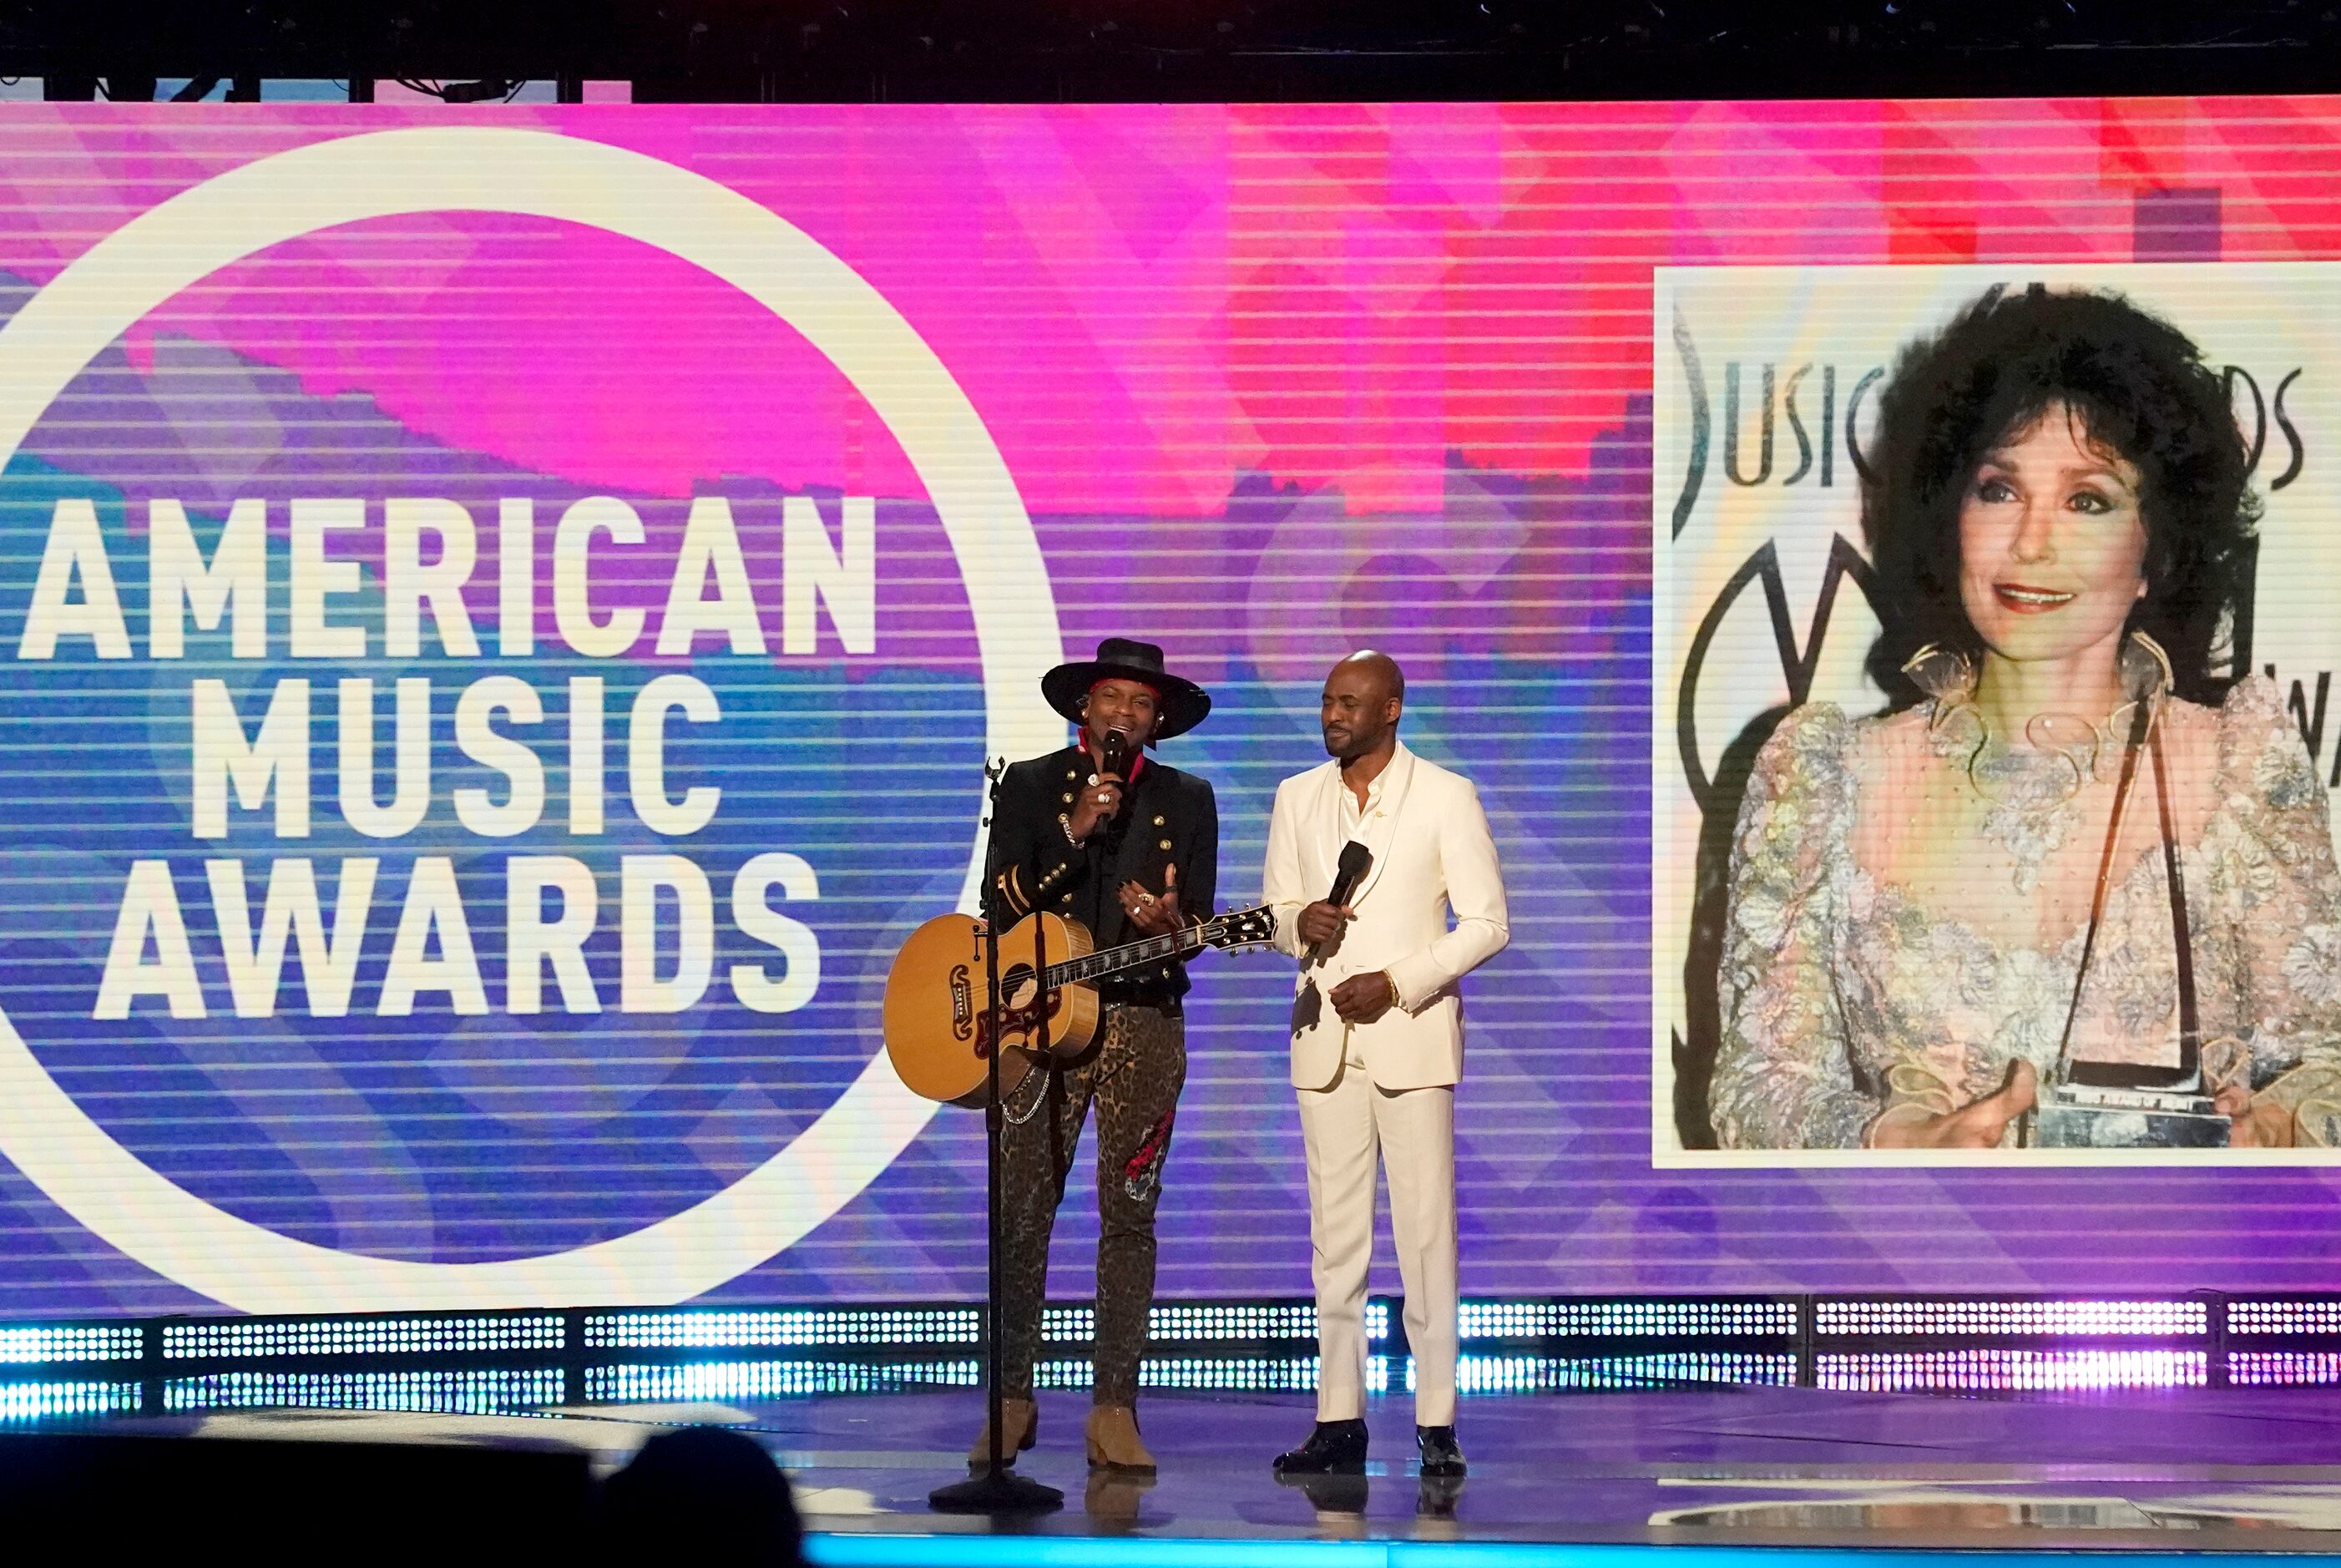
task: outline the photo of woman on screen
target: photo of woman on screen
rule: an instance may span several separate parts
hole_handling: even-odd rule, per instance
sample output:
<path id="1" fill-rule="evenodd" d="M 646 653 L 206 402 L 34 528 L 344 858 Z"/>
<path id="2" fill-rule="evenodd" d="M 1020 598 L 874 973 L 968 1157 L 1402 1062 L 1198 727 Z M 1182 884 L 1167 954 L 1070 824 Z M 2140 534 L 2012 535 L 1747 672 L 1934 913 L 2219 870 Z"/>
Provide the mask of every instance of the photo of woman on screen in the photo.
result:
<path id="1" fill-rule="evenodd" d="M 2179 1058 L 2178 945 L 2154 779 L 2137 785 L 2114 835 L 2116 786 L 2148 724 L 2159 732 L 2198 1011 L 2203 1079 L 2236 1146 L 2341 1144 L 2341 900 L 2324 785 L 2271 681 L 2217 677 L 2252 567 L 2256 502 L 2224 385 L 2184 334 L 2116 295 L 2037 287 L 1987 293 L 1900 355 L 1881 402 L 1862 508 L 1883 634 L 1870 664 L 1896 703 L 1876 718 L 1816 702 L 1789 712 L 1758 754 L 1732 844 L 1718 995 L 1722 1029 L 1708 1104 L 1723 1148 L 2012 1148 L 2058 1061 L 2156 1065 Z M 2076 1000 L 2094 904 L 2097 931 Z"/>

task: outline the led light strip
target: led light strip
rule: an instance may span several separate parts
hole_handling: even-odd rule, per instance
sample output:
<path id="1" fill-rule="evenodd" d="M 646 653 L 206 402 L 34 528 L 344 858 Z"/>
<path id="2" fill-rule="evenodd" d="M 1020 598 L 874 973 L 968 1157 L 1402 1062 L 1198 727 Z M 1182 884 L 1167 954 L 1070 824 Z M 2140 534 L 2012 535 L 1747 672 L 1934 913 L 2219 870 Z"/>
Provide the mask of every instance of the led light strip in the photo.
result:
<path id="1" fill-rule="evenodd" d="M 1928 1389 L 2031 1391 L 2130 1387 L 2201 1386 L 2208 1383 L 2208 1356 L 2205 1352 L 2169 1350 L 2016 1350 L 1968 1349 L 1861 1355 L 1824 1355 L 1817 1358 L 1815 1383 L 1824 1389 L 1873 1392 Z"/>
<path id="2" fill-rule="evenodd" d="M 1467 1301 L 1460 1305 L 1459 1326 L 1462 1340 L 1586 1337 L 1603 1338 L 1784 1337 L 1797 1333 L 1798 1309 L 1792 1299 L 1762 1302 L 1571 1301 L 1521 1302 Z"/>
<path id="3" fill-rule="evenodd" d="M 2230 1335 L 2341 1335 L 2341 1299 L 2266 1299 L 2237 1298 L 2226 1303 L 2226 1327 Z"/>
<path id="4" fill-rule="evenodd" d="M 2226 1359 L 2228 1383 L 2238 1386 L 2286 1386 L 2326 1385 L 2341 1383 L 2341 1352 L 2281 1350 L 2277 1351 L 2230 1351 Z"/>
<path id="5" fill-rule="evenodd" d="M 26 1326 L 0 1329 L 0 1363 L 39 1363 L 137 1360 L 143 1353 L 143 1328 L 133 1323 L 117 1325 Z"/>
<path id="6" fill-rule="evenodd" d="M 139 1410 L 143 1393 L 139 1383 L 74 1381 L 0 1384 L 0 1422 L 33 1421 L 60 1415 L 105 1414 Z"/>
<path id="7" fill-rule="evenodd" d="M 774 1345 L 815 1348 L 881 1345 L 975 1344 L 981 1337 L 981 1310 L 971 1305 L 913 1309 L 690 1310 L 588 1313 L 584 1323 L 584 1343 L 589 1349 L 648 1349 Z"/>
<path id="8" fill-rule="evenodd" d="M 2208 1303 L 2199 1298 L 2146 1300 L 2067 1299 L 2048 1300 L 2012 1298 L 1994 1300 L 1870 1298 L 1817 1302 L 1815 1331 L 1824 1337 L 1851 1336 L 1950 1338 L 2024 1335 L 2051 1337 L 2198 1337 L 2209 1332 Z"/>
<path id="9" fill-rule="evenodd" d="M 590 1403 L 620 1403 L 792 1398 L 822 1395 L 889 1393 L 913 1387 L 980 1387 L 982 1371 L 977 1360 L 880 1365 L 843 1362 L 782 1361 L 603 1366 L 586 1369 L 583 1397 Z"/>
<path id="10" fill-rule="evenodd" d="M 802 1308 L 690 1308 L 523 1313 L 190 1320 L 145 1323 L 19 1324 L 0 1328 L 0 1363 L 30 1366 L 138 1361 L 151 1344 L 165 1361 L 225 1363 L 387 1355 L 570 1354 L 607 1361 L 613 1353 L 785 1348 L 820 1357 L 884 1352 L 952 1353 L 981 1344 L 982 1309 L 971 1303 Z M 2046 1340 L 2208 1339 L 2213 1321 L 2211 1297 L 2169 1298 L 1824 1298 L 1812 1301 L 1810 1326 L 1820 1340 L 1888 1339 L 1957 1342 L 2020 1337 Z M 1566 1341 L 1643 1340 L 1652 1353 L 1682 1353 L 1663 1342 L 1790 1338 L 1799 1331 L 1799 1303 L 1792 1298 L 1481 1299 L 1462 1302 L 1458 1320 L 1462 1345 L 1505 1346 L 1549 1358 Z M 1158 1303 L 1150 1319 L 1150 1339 L 1158 1349 L 1226 1345 L 1242 1365 L 1245 1348 L 1313 1353 L 1317 1322 L 1308 1302 Z M 2226 1303 L 2225 1326 L 2230 1336 L 2341 1337 L 2341 1297 L 2240 1297 Z M 1043 1342 L 1075 1348 L 1092 1339 L 1096 1315 L 1088 1304 L 1059 1304 L 1044 1310 Z M 1367 1337 L 1376 1346 L 1394 1345 L 1393 1302 L 1377 1297 L 1367 1303 Z"/>
<path id="11" fill-rule="evenodd" d="M 564 1400 L 563 1374 L 556 1368 L 483 1371 L 312 1373 L 238 1372 L 171 1380 L 164 1385 L 164 1410 L 171 1412 L 284 1406 L 483 1414 L 557 1405 Z"/>
<path id="12" fill-rule="evenodd" d="M 273 1357 L 559 1351 L 564 1341 L 563 1321 L 558 1314 L 537 1315 L 231 1321 L 164 1325 L 162 1354 L 165 1360 L 222 1360 Z"/>

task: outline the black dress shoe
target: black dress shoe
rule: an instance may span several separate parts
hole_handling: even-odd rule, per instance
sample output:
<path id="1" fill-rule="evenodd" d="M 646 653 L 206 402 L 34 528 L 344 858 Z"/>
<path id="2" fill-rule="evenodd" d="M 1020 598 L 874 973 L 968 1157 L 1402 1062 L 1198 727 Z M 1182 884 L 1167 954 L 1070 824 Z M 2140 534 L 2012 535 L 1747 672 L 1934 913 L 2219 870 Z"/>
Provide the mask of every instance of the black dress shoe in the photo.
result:
<path id="1" fill-rule="evenodd" d="M 1452 1425 L 1430 1427 L 1418 1426 L 1416 1430 L 1420 1459 L 1420 1472 L 1422 1476 L 1437 1478 L 1459 1478 L 1467 1474 L 1467 1466 Z"/>
<path id="2" fill-rule="evenodd" d="M 1275 1477 L 1279 1486 L 1299 1490 L 1320 1515 L 1362 1516 L 1369 1499 L 1370 1481 L 1361 1472 L 1336 1473 L 1280 1473 Z"/>
<path id="3" fill-rule="evenodd" d="M 1368 1430 L 1362 1419 L 1351 1420 L 1317 1423 L 1308 1440 L 1297 1449 L 1280 1454 L 1271 1463 L 1278 1475 L 1361 1473 L 1368 1450 Z"/>
<path id="4" fill-rule="evenodd" d="M 1460 1476 L 1449 1477 L 1423 1474 L 1419 1480 L 1417 1513 L 1419 1519 L 1451 1521 L 1456 1518 L 1459 1502 L 1467 1482 Z"/>

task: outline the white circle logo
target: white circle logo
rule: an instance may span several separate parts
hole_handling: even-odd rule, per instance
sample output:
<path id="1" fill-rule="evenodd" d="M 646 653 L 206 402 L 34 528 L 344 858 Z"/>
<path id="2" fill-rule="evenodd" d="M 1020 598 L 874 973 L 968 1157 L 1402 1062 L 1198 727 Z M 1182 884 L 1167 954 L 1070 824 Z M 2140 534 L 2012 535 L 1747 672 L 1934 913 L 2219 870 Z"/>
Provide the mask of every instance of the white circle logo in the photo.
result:
<path id="1" fill-rule="evenodd" d="M 1056 614 L 1040 548 L 1009 471 L 964 392 L 899 312 L 840 259 L 786 220 L 707 177 L 636 152 L 540 131 L 469 127 L 381 131 L 277 153 L 215 177 L 142 214 L 64 269 L 0 330 L 0 467 L 5 467 L 45 410 L 101 350 L 178 292 L 239 259 L 320 228 L 436 210 L 502 213 L 571 222 L 629 237 L 694 265 L 766 306 L 837 366 L 898 440 L 946 528 L 970 604 L 982 664 L 988 754 L 1031 755 L 1061 744 L 1062 724 L 1039 697 L 1039 676 L 1062 656 Z M 754 1171 L 689 1209 L 629 1233 L 556 1253 L 478 1263 L 420 1263 L 364 1256 L 295 1240 L 234 1216 L 174 1184 L 115 1140 L 60 1088 L 0 1011 L 0 1150 L 55 1203 L 112 1246 L 184 1286 L 244 1312 L 283 1313 L 666 1303 L 711 1290 L 789 1247 L 840 1210 L 902 1151 L 937 1109 L 902 1087 L 882 1051 L 812 1126 Z M 971 859 L 961 905 L 971 908 L 981 859 Z"/>

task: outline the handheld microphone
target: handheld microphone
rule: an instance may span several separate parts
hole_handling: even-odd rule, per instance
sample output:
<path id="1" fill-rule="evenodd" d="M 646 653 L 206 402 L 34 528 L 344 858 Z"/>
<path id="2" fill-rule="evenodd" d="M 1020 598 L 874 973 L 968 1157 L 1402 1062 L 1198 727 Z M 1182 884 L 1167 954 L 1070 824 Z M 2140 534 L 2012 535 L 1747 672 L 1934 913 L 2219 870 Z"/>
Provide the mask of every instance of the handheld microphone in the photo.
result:
<path id="1" fill-rule="evenodd" d="M 1335 878 L 1325 902 L 1338 907 L 1345 904 L 1371 862 L 1371 853 L 1368 846 L 1352 839 L 1345 844 L 1339 856 Z"/>
<path id="2" fill-rule="evenodd" d="M 1131 748 L 1129 737 L 1119 730 L 1110 730 L 1104 737 L 1101 744 L 1101 773 L 1116 776 L 1127 784 Z"/>
<path id="3" fill-rule="evenodd" d="M 1372 855 L 1368 846 L 1352 839 L 1345 844 L 1340 854 L 1332 885 L 1325 902 L 1336 907 L 1344 905 L 1371 862 Z M 1320 946 L 1312 956 L 1311 962 L 1321 959 L 1338 939 L 1339 933 Z"/>

